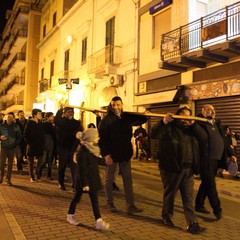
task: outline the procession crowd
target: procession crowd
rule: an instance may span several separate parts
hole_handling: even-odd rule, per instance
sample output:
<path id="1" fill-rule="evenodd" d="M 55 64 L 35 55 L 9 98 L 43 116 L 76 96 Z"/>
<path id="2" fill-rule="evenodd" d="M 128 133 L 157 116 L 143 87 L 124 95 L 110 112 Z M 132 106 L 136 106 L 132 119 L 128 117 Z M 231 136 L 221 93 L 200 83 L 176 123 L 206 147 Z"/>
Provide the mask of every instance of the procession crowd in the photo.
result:
<path id="1" fill-rule="evenodd" d="M 74 225 L 79 225 L 75 213 L 77 206 L 81 199 L 83 193 L 88 193 L 96 223 L 96 229 L 108 230 L 111 225 L 102 219 L 98 201 L 98 192 L 102 187 L 98 164 L 105 166 L 105 175 L 104 186 L 107 208 L 110 213 L 117 213 L 118 210 L 114 203 L 113 188 L 118 189 L 115 183 L 116 172 L 120 172 L 123 182 L 127 214 L 141 213 L 143 209 L 138 208 L 135 203 L 131 170 L 131 160 L 133 153 L 133 149 L 131 140 L 133 135 L 132 126 L 139 126 L 134 133 L 137 142 L 138 137 L 147 137 L 146 131 L 143 131 L 141 125 L 147 122 L 148 118 L 143 115 L 134 115 L 123 111 L 123 103 L 121 97 L 117 96 L 111 99 L 107 113 L 96 126 L 92 122 L 84 131 L 81 121 L 74 119 L 74 108 L 67 106 L 62 106 L 55 115 L 51 112 L 44 113 L 39 109 L 33 109 L 31 118 L 26 119 L 23 111 L 19 111 L 17 120 L 13 112 L 9 112 L 3 120 L 4 114 L 0 113 L 0 138 L 1 142 L 0 167 L 0 183 L 6 182 L 9 186 L 13 185 L 11 177 L 14 157 L 17 161 L 17 170 L 20 175 L 23 169 L 23 164 L 29 164 L 29 178 L 31 183 L 35 183 L 42 178 L 43 169 L 47 167 L 47 180 L 52 181 L 52 165 L 54 161 L 58 161 L 58 185 L 60 190 L 66 190 L 65 181 L 65 170 L 69 165 L 71 172 L 72 187 L 74 194 L 67 213 L 67 222 Z M 215 177 L 232 163 L 237 167 L 237 155 L 232 138 L 238 139 L 238 135 L 227 126 L 223 127 L 217 118 L 214 106 L 207 104 L 203 106 L 201 115 L 202 121 L 196 121 L 189 119 L 193 112 L 187 106 L 181 107 L 175 114 L 182 117 L 178 119 L 173 118 L 173 113 L 168 113 L 154 126 L 150 129 L 149 138 L 158 140 L 158 163 L 163 186 L 162 223 L 168 227 L 173 227 L 174 202 L 176 193 L 180 191 L 188 232 L 192 234 L 200 234 L 207 229 L 200 226 L 197 219 L 196 212 L 210 214 L 209 210 L 205 208 L 205 202 L 207 197 L 217 221 L 222 218 L 222 209 L 216 186 Z M 201 178 L 201 184 L 194 202 L 194 174 L 199 174 Z M 232 175 L 238 180 L 238 168 Z"/>

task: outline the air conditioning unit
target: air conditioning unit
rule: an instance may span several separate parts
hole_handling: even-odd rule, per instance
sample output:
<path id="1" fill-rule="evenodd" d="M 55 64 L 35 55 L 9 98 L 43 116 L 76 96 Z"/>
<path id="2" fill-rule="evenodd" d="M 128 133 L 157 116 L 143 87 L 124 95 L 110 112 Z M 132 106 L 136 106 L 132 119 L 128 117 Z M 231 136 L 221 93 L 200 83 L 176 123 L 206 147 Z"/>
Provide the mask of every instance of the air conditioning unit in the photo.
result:
<path id="1" fill-rule="evenodd" d="M 109 81 L 111 86 L 115 87 L 122 86 L 124 82 L 123 75 L 109 75 Z"/>

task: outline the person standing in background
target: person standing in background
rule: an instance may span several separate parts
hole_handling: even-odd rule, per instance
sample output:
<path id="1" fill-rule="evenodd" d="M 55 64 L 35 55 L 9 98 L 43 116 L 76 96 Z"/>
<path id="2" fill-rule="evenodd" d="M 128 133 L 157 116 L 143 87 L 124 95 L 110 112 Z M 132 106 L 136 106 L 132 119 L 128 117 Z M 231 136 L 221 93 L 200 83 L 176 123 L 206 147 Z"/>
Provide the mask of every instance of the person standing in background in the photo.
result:
<path id="1" fill-rule="evenodd" d="M 27 122 L 27 118 L 26 120 L 24 112 L 23 110 L 19 110 L 18 113 L 18 118 L 16 119 L 16 123 L 19 127 L 21 131 L 22 137 L 21 143 L 18 146 L 16 150 L 17 166 L 17 168 L 20 175 L 22 172 L 22 164 L 26 164 L 27 162 L 24 161 L 24 158 L 27 158 L 26 153 L 26 147 L 27 145 L 24 138 L 24 132 Z"/>
<path id="2" fill-rule="evenodd" d="M 73 154 L 75 150 L 76 138 L 75 136 L 76 132 L 84 130 L 83 129 L 83 128 L 80 121 L 74 119 L 74 109 L 70 107 L 66 107 L 64 108 L 60 108 L 56 114 L 54 121 L 56 128 L 56 135 L 57 153 L 59 158 L 58 175 L 59 188 L 62 190 L 66 190 L 65 183 L 65 171 L 68 163 L 70 167 L 72 178 L 73 188 L 74 186 L 74 171 Z"/>
<path id="3" fill-rule="evenodd" d="M 54 124 L 53 125 L 54 119 L 54 114 L 51 112 L 46 112 L 45 115 L 45 121 L 42 123 L 44 131 L 45 131 L 45 142 L 43 156 L 43 160 L 41 165 L 39 169 L 39 176 L 43 175 L 42 174 L 42 171 L 45 165 L 46 163 L 47 165 L 47 179 L 51 181 L 52 179 L 53 181 L 52 174 L 52 168 L 53 158 L 56 146 L 56 130 Z"/>
<path id="4" fill-rule="evenodd" d="M 27 153 L 29 165 L 29 168 L 30 182 L 34 183 L 36 180 L 34 174 L 34 159 L 36 156 L 37 160 L 37 165 L 35 173 L 36 173 L 38 180 L 41 177 L 39 171 L 42 164 L 42 160 L 43 156 L 45 139 L 45 135 L 41 120 L 42 118 L 42 114 L 41 116 L 42 111 L 39 109 L 33 109 L 32 112 L 32 119 L 30 119 L 27 123 L 24 133 L 24 137 L 27 144 Z"/>
<path id="5" fill-rule="evenodd" d="M 4 170 L 6 162 L 7 158 L 8 159 L 7 170 L 7 184 L 11 186 L 12 185 L 11 178 L 13 163 L 14 156 L 16 151 L 16 147 L 20 144 L 22 137 L 21 132 L 19 126 L 13 121 L 15 121 L 15 117 L 13 112 L 9 112 L 7 115 L 7 119 L 5 123 L 0 124 L 0 130 L 1 150 L 1 170 L 0 183 L 2 183 L 4 178 Z"/>

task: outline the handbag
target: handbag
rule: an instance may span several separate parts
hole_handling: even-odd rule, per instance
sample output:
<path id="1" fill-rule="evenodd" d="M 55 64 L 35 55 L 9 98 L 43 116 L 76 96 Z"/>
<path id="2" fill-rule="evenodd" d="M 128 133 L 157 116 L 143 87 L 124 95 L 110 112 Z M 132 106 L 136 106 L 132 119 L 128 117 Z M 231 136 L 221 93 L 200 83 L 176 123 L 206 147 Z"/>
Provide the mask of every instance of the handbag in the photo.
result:
<path id="1" fill-rule="evenodd" d="M 228 172 L 231 174 L 229 175 L 236 176 L 238 172 L 238 166 L 237 162 L 230 161 L 229 165 L 228 166 Z"/>

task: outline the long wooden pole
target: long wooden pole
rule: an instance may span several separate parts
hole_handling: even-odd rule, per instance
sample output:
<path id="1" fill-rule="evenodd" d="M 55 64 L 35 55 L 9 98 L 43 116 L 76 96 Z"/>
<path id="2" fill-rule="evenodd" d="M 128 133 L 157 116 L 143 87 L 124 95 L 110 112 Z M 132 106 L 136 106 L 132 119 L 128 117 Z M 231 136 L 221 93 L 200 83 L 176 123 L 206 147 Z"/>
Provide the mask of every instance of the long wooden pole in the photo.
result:
<path id="1" fill-rule="evenodd" d="M 139 115 L 149 117 L 159 117 L 163 118 L 167 115 L 165 114 L 154 113 L 148 112 L 132 112 L 124 111 L 124 113 L 135 115 Z M 176 119 L 180 119 L 191 120 L 207 122 L 208 120 L 204 118 L 193 116 L 191 116 L 175 115 L 173 113 L 172 118 Z M 68 107 L 80 109 L 82 111 L 88 111 L 94 113 L 107 113 L 107 110 L 96 109 L 88 108 L 77 106 L 69 105 L 65 105 L 65 107 Z"/>

